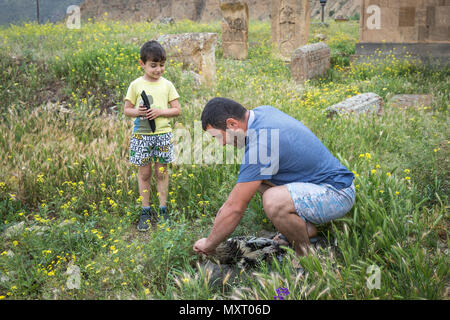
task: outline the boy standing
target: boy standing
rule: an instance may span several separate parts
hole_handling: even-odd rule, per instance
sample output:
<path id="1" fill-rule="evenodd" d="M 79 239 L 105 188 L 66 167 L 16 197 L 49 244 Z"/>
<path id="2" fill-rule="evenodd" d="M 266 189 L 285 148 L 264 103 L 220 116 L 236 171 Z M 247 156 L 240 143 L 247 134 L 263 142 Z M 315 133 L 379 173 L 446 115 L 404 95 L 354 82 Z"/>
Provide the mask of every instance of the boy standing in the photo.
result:
<path id="1" fill-rule="evenodd" d="M 133 81 L 129 86 L 125 100 L 124 115 L 136 118 L 130 142 L 130 162 L 138 167 L 138 177 L 139 193 L 142 199 L 142 213 L 137 227 L 139 231 L 145 231 L 149 229 L 152 221 L 156 220 L 157 214 L 150 205 L 150 179 L 152 175 L 152 161 L 154 165 L 154 170 L 157 182 L 157 191 L 159 195 L 159 215 L 168 220 L 168 213 L 166 205 L 167 200 L 169 177 L 166 164 L 173 162 L 173 137 L 169 118 L 178 116 L 181 112 L 180 105 L 178 100 L 179 96 L 173 84 L 162 76 L 165 69 L 166 53 L 163 47 L 156 41 L 148 41 L 141 47 L 139 64 L 144 71 L 144 75 Z M 151 105 L 150 109 L 145 109 L 141 94 L 144 90 Z M 148 120 L 155 120 L 156 129 L 153 133 Z"/>

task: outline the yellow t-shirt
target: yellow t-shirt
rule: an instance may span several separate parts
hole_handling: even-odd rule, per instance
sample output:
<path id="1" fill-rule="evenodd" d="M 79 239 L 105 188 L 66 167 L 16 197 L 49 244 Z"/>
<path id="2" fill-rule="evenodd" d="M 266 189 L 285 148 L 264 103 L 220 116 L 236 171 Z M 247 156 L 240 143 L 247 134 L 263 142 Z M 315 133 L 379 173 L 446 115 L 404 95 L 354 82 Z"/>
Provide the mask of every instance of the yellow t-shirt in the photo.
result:
<path id="1" fill-rule="evenodd" d="M 172 82 L 162 77 L 157 82 L 151 82 L 144 79 L 144 77 L 140 77 L 133 81 L 129 86 L 125 100 L 129 100 L 133 104 L 136 109 L 138 109 L 139 105 L 143 105 L 141 94 L 143 90 L 145 90 L 152 108 L 163 109 L 167 109 L 169 106 L 169 102 L 179 98 L 179 96 Z M 169 118 L 165 117 L 159 117 L 155 119 L 156 130 L 152 133 L 148 119 L 137 117 L 134 123 L 133 133 L 145 134 L 147 135 L 167 133 L 172 131 Z"/>

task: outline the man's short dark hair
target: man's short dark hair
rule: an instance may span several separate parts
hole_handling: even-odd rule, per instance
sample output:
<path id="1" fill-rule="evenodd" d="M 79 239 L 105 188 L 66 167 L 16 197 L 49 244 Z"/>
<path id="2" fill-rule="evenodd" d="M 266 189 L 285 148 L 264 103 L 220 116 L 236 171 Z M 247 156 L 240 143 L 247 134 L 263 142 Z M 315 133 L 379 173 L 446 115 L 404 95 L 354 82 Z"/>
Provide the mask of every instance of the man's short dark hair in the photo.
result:
<path id="1" fill-rule="evenodd" d="M 231 118 L 241 121 L 245 120 L 245 116 L 247 109 L 237 102 L 233 100 L 219 97 L 215 97 L 208 102 L 204 108 L 201 117 L 203 131 L 209 125 L 216 129 L 225 130 L 227 129 L 226 124 L 226 119 Z"/>
<path id="2" fill-rule="evenodd" d="M 141 48 L 140 51 L 140 58 L 143 62 L 144 64 L 149 60 L 155 62 L 159 62 L 166 61 L 166 54 L 165 50 L 161 45 L 161 44 L 154 40 L 146 42 Z"/>

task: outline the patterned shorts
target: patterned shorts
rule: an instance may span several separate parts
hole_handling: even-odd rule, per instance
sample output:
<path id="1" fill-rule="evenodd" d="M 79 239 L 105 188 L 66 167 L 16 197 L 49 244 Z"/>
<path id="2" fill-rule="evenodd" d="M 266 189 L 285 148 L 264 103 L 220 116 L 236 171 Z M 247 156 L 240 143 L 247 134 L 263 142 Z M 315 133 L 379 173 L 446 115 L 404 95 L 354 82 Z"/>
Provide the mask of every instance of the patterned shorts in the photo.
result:
<path id="1" fill-rule="evenodd" d="M 130 154 L 129 162 L 138 166 L 144 166 L 151 162 L 158 162 L 164 164 L 170 163 L 174 161 L 173 140 L 173 136 L 171 132 L 168 133 L 151 135 L 133 134 L 130 139 Z"/>
<path id="2" fill-rule="evenodd" d="M 306 221 L 316 224 L 322 224 L 341 217 L 352 209 L 355 199 L 355 188 L 353 184 L 349 187 L 339 190 L 328 184 L 296 183 L 291 183 L 286 185 L 288 189 L 298 215 Z"/>

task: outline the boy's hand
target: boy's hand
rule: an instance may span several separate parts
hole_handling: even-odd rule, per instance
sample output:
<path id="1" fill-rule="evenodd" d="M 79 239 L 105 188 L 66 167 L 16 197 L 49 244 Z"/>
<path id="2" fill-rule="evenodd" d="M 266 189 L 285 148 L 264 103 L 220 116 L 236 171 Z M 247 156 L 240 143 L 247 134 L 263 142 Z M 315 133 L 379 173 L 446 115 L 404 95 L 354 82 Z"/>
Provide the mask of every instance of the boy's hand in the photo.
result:
<path id="1" fill-rule="evenodd" d="M 142 105 L 140 105 L 139 108 L 139 116 L 145 119 L 153 120 L 154 119 L 162 115 L 162 111 L 160 109 L 152 108 L 148 110 Z"/>
<path id="2" fill-rule="evenodd" d="M 138 116 L 144 119 L 148 118 L 147 117 L 147 112 L 148 110 L 142 105 L 139 106 L 139 111 Z"/>
<path id="3" fill-rule="evenodd" d="M 147 111 L 147 119 L 152 120 L 162 115 L 162 110 L 153 108 L 152 108 L 151 109 Z"/>

